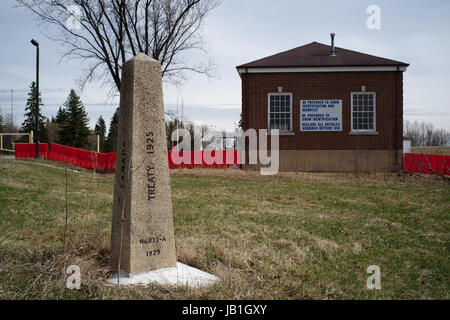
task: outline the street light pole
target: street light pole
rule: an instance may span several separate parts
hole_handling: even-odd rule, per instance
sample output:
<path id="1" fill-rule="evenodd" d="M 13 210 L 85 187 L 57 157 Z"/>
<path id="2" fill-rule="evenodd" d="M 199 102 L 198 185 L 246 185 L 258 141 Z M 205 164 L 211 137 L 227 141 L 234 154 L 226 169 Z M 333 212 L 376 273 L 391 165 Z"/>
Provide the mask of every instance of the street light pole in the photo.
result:
<path id="1" fill-rule="evenodd" d="M 32 39 L 31 42 L 35 47 L 36 45 L 36 88 L 37 92 L 36 97 L 36 105 L 35 124 L 35 136 L 36 154 L 36 158 L 38 158 L 39 140 L 39 44 L 36 40 Z"/>

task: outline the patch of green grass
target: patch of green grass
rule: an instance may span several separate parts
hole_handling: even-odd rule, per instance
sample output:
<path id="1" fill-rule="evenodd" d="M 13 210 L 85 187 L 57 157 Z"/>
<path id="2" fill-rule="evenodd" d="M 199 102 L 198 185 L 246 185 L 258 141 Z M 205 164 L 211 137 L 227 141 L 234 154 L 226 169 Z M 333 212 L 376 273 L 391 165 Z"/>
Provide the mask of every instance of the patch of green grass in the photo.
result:
<path id="1" fill-rule="evenodd" d="M 210 288 L 194 289 L 158 286 L 119 288 L 105 286 L 103 281 L 110 276 L 109 261 L 109 244 L 112 208 L 113 174 L 97 174 L 71 166 L 67 174 L 68 188 L 68 218 L 67 239 L 64 243 L 66 175 L 64 166 L 53 161 L 0 161 L 0 298 L 7 299 L 149 299 L 449 299 L 449 228 L 450 192 L 447 184 L 433 177 L 393 176 L 368 175 L 359 178 L 344 174 L 285 174 L 269 177 L 252 172 L 213 169 L 171 170 L 171 181 L 176 241 L 178 260 L 219 276 L 220 282 Z M 71 264 L 80 265 L 82 275 L 82 287 L 80 291 L 64 289 L 64 269 Z M 381 270 L 382 290 L 368 290 L 366 268 L 377 264 Z"/>

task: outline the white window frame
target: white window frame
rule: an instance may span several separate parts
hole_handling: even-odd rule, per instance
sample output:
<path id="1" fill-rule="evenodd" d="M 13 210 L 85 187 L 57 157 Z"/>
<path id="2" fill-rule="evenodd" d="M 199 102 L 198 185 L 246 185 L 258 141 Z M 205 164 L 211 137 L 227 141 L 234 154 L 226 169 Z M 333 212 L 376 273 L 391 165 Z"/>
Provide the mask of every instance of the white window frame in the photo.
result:
<path id="1" fill-rule="evenodd" d="M 270 97 L 273 96 L 279 96 L 281 95 L 290 96 L 290 130 L 284 131 L 278 131 L 281 133 L 288 133 L 293 132 L 293 97 L 292 93 L 288 93 L 272 92 L 273 93 L 268 93 L 268 95 L 267 102 L 268 100 L 267 109 L 267 113 L 268 111 L 267 118 L 267 124 L 268 132 L 272 131 L 271 130 L 270 127 Z"/>
<path id="2" fill-rule="evenodd" d="M 351 122 L 351 128 L 350 133 L 376 133 L 376 122 L 377 124 L 376 117 L 376 92 L 367 92 L 360 91 L 356 92 L 351 92 L 350 98 L 351 104 L 350 114 Z M 373 97 L 374 104 L 373 117 L 373 129 L 353 129 L 353 95 L 355 94 L 371 94 Z"/>

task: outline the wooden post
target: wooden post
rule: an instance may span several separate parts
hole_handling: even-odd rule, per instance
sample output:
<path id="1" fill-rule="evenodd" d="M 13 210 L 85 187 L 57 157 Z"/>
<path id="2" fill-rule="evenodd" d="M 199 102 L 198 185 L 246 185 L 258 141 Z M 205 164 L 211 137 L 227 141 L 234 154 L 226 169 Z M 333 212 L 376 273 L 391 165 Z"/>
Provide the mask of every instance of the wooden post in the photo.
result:
<path id="1" fill-rule="evenodd" d="M 97 153 L 101 152 L 100 151 L 100 137 L 101 136 L 97 135 Z"/>
<path id="2" fill-rule="evenodd" d="M 3 149 L 3 136 L 0 132 L 0 150 Z"/>
<path id="3" fill-rule="evenodd" d="M 33 130 L 31 130 L 29 136 L 29 143 L 33 143 Z"/>

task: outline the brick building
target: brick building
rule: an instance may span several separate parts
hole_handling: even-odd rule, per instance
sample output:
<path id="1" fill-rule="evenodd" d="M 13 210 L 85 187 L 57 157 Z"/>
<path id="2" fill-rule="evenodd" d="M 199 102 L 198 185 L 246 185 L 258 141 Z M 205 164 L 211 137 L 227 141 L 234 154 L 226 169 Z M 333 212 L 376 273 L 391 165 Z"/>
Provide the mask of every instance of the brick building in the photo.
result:
<path id="1" fill-rule="evenodd" d="M 242 129 L 280 129 L 280 171 L 395 171 L 402 168 L 403 95 L 403 73 L 409 64 L 335 47 L 333 34 L 331 46 L 315 42 L 248 63 L 237 67 L 242 83 Z"/>

